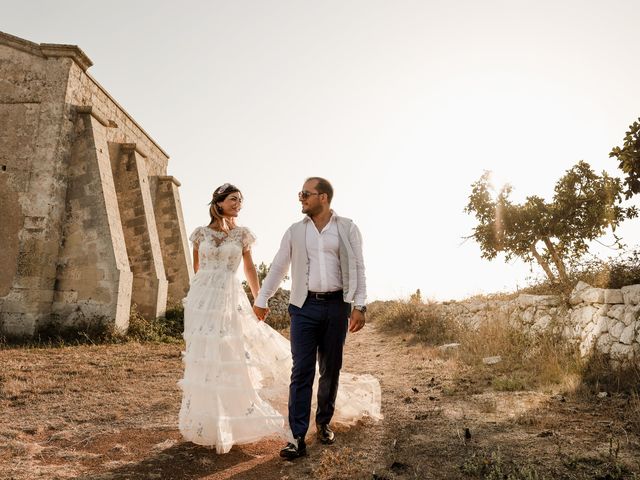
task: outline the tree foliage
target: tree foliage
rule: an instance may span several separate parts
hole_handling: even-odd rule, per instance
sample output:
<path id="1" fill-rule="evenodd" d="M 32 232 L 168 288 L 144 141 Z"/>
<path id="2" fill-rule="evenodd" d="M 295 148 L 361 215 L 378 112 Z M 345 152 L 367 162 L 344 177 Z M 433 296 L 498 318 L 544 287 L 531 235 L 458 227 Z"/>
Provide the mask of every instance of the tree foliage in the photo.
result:
<path id="1" fill-rule="evenodd" d="M 614 147 L 608 157 L 616 157 L 619 163 L 619 168 L 625 173 L 624 183 L 626 188 L 624 192 L 626 198 L 629 199 L 635 194 L 640 193 L 640 118 L 628 127 L 630 128 L 625 135 L 622 147 Z"/>
<path id="2" fill-rule="evenodd" d="M 500 253 L 504 253 L 506 262 L 516 257 L 528 263 L 538 262 L 551 282 L 568 283 L 567 267 L 584 255 L 588 250 L 588 243 L 604 234 L 607 228 L 615 229 L 623 219 L 637 215 L 633 207 L 626 209 L 621 207 L 623 187 L 620 179 L 610 176 L 605 172 L 598 176 L 585 161 L 581 161 L 568 170 L 556 183 L 553 199 L 549 202 L 538 196 L 528 196 L 523 204 L 514 204 L 509 197 L 513 189 L 508 185 L 495 193 L 490 181 L 490 172 L 486 171 L 472 186 L 472 192 L 465 210 L 468 214 L 474 214 L 478 222 L 471 235 L 480 245 L 483 258 L 494 259 Z"/>

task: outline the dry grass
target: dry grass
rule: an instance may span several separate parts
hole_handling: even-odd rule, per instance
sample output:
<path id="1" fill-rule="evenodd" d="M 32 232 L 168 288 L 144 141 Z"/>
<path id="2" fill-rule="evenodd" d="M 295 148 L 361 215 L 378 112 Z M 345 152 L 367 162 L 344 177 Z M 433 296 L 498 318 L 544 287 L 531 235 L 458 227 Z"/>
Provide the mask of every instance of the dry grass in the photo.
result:
<path id="1" fill-rule="evenodd" d="M 58 464 L 71 460 L 84 468 L 92 468 L 101 455 L 87 447 L 101 436 L 142 424 L 155 428 L 165 428 L 175 422 L 175 404 L 179 395 L 175 380 L 181 368 L 179 345 L 157 345 L 152 348 L 135 342 L 124 345 L 95 345 L 55 348 L 13 348 L 0 350 L 0 362 L 3 366 L 0 380 L 0 462 L 12 476 L 8 478 L 57 478 L 45 469 L 40 476 L 33 474 L 32 464 L 39 459 L 46 459 L 53 470 L 58 470 Z M 30 477 L 22 476 L 25 471 L 32 471 Z"/>
<path id="2" fill-rule="evenodd" d="M 561 389 L 566 390 L 576 387 L 576 379 L 581 376 L 584 366 L 577 350 L 557 335 L 550 333 L 542 333 L 535 335 L 528 335 L 510 325 L 508 321 L 497 312 L 491 321 L 485 321 L 476 329 L 469 328 L 442 317 L 436 304 L 429 303 L 425 304 L 412 302 L 379 302 L 372 306 L 371 318 L 383 330 L 396 333 L 401 332 L 412 334 L 416 340 L 435 346 L 450 342 L 456 342 L 461 344 L 459 348 L 452 350 L 455 357 L 472 367 L 478 376 L 489 375 L 495 389 L 501 391 L 516 391 L 537 388 Z M 493 365 L 483 365 L 483 358 L 500 356 L 501 360 Z M 442 355 L 451 356 L 451 351 L 444 351 Z"/>
<path id="3" fill-rule="evenodd" d="M 460 332 L 459 340 L 461 345 L 459 356 L 463 361 L 479 370 L 492 372 L 494 376 L 494 386 L 497 390 L 512 391 L 532 389 L 536 388 L 549 389 L 559 388 L 565 390 L 574 386 L 576 377 L 580 375 L 583 363 L 576 348 L 570 345 L 557 335 L 547 332 L 534 335 L 528 335 L 510 325 L 504 319 L 482 323 L 477 330 L 465 329 Z M 481 359 L 491 356 L 500 356 L 502 361 L 493 365 L 485 366 Z"/>
<path id="4" fill-rule="evenodd" d="M 407 342 L 408 335 L 387 335 L 368 324 L 362 332 L 348 336 L 345 353 L 345 371 L 374 374 L 381 381 L 384 422 L 364 422 L 350 428 L 337 428 L 338 442 L 331 446 L 320 446 L 311 433 L 307 439 L 309 456 L 294 462 L 283 462 L 277 455 L 282 442 L 276 438 L 234 448 L 226 455 L 216 455 L 212 450 L 182 441 L 176 426 L 181 395 L 176 384 L 182 373 L 179 344 L 135 343 L 79 346 L 56 348 L 13 348 L 0 351 L 0 478 L 19 480 L 140 480 L 154 478 L 173 480 L 193 478 L 248 480 L 253 479 L 399 479 L 428 478 L 449 479 L 472 478 L 537 478 L 576 480 L 587 478 L 634 478 L 632 472 L 640 472 L 638 449 L 640 431 L 630 423 L 640 418 L 639 396 L 574 397 L 558 400 L 556 395 L 534 392 L 496 392 L 491 382 L 497 377 L 489 367 L 480 374 L 457 355 L 444 359 L 435 348 L 416 342 Z M 472 438 L 464 438 L 468 429 Z"/>
<path id="5" fill-rule="evenodd" d="M 414 335 L 417 340 L 433 346 L 452 341 L 459 335 L 459 328 L 456 323 L 444 318 L 439 314 L 437 304 L 411 301 L 388 301 L 386 302 L 374 302 L 370 307 L 369 316 L 381 330 L 393 333 L 408 332 Z"/>

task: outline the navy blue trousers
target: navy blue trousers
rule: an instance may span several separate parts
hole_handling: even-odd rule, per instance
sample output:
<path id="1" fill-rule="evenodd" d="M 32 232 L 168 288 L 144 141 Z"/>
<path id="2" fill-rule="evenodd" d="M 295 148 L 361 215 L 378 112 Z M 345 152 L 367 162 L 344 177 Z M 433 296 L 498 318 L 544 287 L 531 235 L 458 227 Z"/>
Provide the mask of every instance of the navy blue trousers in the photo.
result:
<path id="1" fill-rule="evenodd" d="M 305 437 L 309 427 L 313 384 L 315 375 L 316 358 L 318 361 L 320 374 L 317 397 L 316 424 L 328 424 L 333 416 L 345 341 L 347 332 L 351 306 L 340 298 L 328 300 L 307 299 L 301 308 L 289 304 L 289 312 L 291 316 L 290 338 L 293 363 L 289 395 L 289 423 L 294 437 Z"/>

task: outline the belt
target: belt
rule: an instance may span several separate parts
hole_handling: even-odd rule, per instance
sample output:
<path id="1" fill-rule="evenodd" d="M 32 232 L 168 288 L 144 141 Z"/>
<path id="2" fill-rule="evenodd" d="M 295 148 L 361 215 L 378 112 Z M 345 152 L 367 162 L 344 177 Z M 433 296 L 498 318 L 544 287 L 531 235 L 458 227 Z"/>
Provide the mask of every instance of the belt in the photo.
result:
<path id="1" fill-rule="evenodd" d="M 324 300 L 322 301 L 330 300 L 343 299 L 343 290 L 337 290 L 339 291 L 327 292 L 315 292 L 309 291 L 307 297 L 307 298 L 317 300 Z"/>

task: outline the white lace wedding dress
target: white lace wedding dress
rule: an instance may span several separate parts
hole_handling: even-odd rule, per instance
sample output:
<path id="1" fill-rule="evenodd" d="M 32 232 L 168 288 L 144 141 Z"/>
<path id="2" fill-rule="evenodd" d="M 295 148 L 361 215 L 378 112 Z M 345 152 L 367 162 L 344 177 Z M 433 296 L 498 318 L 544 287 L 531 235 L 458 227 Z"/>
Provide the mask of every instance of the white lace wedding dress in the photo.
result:
<path id="1" fill-rule="evenodd" d="M 235 227 L 228 235 L 205 227 L 198 227 L 189 238 L 199 250 L 199 269 L 193 278 L 185 303 L 184 322 L 184 336 L 186 347 L 183 358 L 185 368 L 184 377 L 179 383 L 184 393 L 179 418 L 179 428 L 185 439 L 200 445 L 215 446 L 218 453 L 227 453 L 234 444 L 250 443 L 270 435 L 277 435 L 287 440 L 292 440 L 287 420 L 288 390 L 292 364 L 289 341 L 264 322 L 257 320 L 236 273 L 241 262 L 243 251 L 255 241 L 253 234 L 245 227 Z M 342 371 L 333 422 L 352 423 L 365 416 L 380 420 L 381 395 L 379 382 L 371 375 L 353 375 Z"/>

